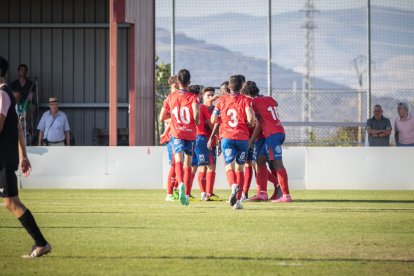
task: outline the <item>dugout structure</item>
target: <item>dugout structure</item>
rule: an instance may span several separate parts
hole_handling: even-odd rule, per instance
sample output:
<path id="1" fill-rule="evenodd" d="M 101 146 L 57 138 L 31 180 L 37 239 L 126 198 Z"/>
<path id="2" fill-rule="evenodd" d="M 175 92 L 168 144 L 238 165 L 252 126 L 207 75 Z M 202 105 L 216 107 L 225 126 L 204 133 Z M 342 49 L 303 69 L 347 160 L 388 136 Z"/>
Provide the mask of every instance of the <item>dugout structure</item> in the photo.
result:
<path id="1" fill-rule="evenodd" d="M 57 96 L 60 102 L 60 109 L 66 113 L 78 145 L 93 145 L 93 129 L 109 129 L 109 145 L 118 145 L 117 129 L 129 128 L 129 145 L 154 145 L 154 115 L 155 33 L 155 1 L 149 0 L 19 0 L 4 0 L 1 5 L 5 15 L 0 18 L 0 36 L 3 41 L 0 45 L 0 55 L 8 59 L 10 63 L 9 80 L 17 79 L 17 66 L 23 62 L 29 66 L 29 77 L 38 79 L 40 114 L 48 109 L 47 100 L 50 96 Z"/>

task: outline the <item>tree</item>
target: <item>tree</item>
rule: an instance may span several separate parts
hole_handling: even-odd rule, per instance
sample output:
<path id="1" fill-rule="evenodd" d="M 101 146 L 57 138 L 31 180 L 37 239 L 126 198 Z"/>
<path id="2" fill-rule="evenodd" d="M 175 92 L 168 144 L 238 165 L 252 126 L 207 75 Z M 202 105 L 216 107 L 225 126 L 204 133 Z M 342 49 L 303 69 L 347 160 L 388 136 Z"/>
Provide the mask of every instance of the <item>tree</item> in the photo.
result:
<path id="1" fill-rule="evenodd" d="M 158 63 L 160 57 L 156 56 L 155 60 L 156 64 L 156 92 L 155 90 L 156 96 L 156 102 L 155 106 L 156 114 L 155 126 L 156 132 L 156 139 L 155 144 L 159 144 L 160 133 L 162 133 L 164 129 L 164 124 L 159 124 L 158 120 L 158 116 L 162 107 L 163 102 L 167 95 L 169 90 L 168 87 L 168 79 L 171 74 L 171 64 L 165 64 L 162 62 Z"/>

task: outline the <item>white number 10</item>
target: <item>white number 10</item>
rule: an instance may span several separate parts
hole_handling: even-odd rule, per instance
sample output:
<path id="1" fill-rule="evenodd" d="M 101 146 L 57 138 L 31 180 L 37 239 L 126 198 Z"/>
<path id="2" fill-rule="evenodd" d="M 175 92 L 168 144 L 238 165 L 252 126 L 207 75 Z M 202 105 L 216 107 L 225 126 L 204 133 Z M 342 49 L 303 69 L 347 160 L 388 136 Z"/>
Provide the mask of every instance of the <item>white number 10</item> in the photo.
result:
<path id="1" fill-rule="evenodd" d="M 278 120 L 278 115 L 277 111 L 276 106 L 269 106 L 267 110 L 271 113 L 272 117 L 274 120 Z"/>
<path id="2" fill-rule="evenodd" d="M 181 124 L 181 123 L 188 124 L 190 123 L 190 111 L 188 107 L 181 107 L 180 109 L 176 106 L 171 112 L 175 117 L 178 123 Z M 180 120 L 181 118 L 181 122 Z"/>

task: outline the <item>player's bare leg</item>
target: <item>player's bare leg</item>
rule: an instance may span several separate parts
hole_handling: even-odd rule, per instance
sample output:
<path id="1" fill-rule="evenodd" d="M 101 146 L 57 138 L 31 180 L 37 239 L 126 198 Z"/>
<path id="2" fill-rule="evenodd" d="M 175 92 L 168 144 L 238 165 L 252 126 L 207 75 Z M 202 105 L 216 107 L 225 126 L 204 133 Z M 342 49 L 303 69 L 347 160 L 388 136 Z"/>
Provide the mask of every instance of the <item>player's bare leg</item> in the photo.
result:
<path id="1" fill-rule="evenodd" d="M 30 211 L 23 204 L 20 200 L 18 196 L 13 197 L 3 197 L 3 203 L 4 207 L 12 213 L 18 218 L 22 225 L 33 239 L 35 243 L 28 255 L 21 256 L 27 258 L 36 258 L 46 254 L 50 253 L 52 249 L 51 245 L 47 243 L 42 234 L 36 223 L 34 218 Z"/>

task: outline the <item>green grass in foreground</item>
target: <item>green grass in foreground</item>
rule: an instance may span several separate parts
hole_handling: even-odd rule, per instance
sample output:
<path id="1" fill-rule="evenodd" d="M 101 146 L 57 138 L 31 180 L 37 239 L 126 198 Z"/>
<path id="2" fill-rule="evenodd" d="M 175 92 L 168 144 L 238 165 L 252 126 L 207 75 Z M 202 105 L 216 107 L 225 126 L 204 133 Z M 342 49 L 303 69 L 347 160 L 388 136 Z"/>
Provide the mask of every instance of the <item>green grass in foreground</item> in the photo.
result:
<path id="1" fill-rule="evenodd" d="M 239 274 L 243 275 L 290 274 L 405 275 L 414 274 L 414 191 L 292 191 L 294 202 L 289 204 L 261 203 L 244 203 L 245 210 L 234 210 L 225 202 L 206 202 L 194 201 L 185 207 L 176 202 L 164 202 L 164 191 L 158 190 L 21 190 L 20 195 L 24 203 L 30 208 L 46 237 L 54 247 L 53 253 L 34 261 L 20 258 L 32 245 L 32 241 L 14 217 L 4 209 L 0 208 L 0 275 L 67 274 L 180 274 L 184 275 L 207 274 Z M 217 191 L 225 199 L 230 191 Z"/>

